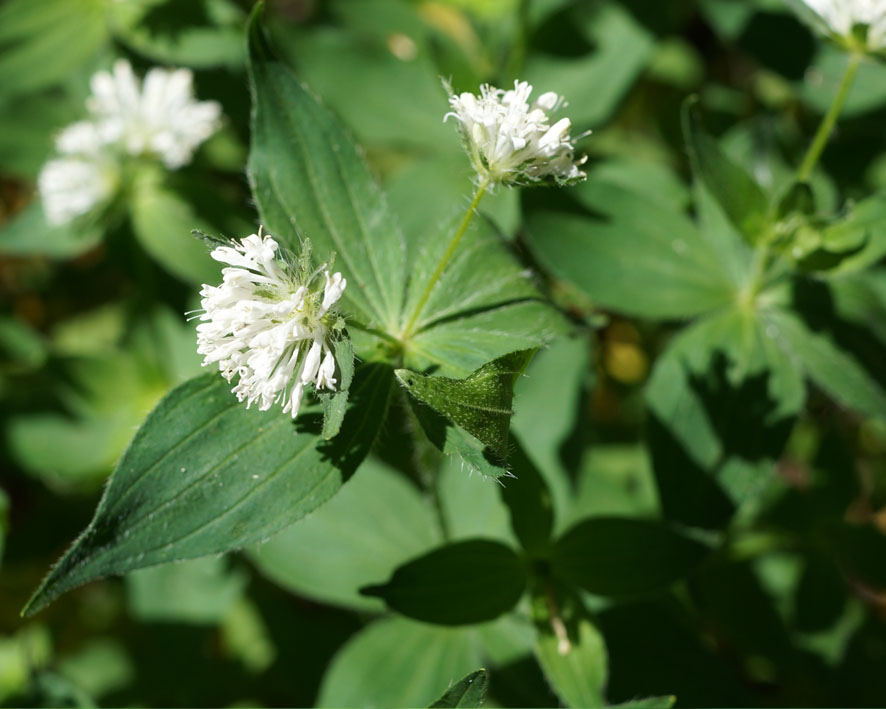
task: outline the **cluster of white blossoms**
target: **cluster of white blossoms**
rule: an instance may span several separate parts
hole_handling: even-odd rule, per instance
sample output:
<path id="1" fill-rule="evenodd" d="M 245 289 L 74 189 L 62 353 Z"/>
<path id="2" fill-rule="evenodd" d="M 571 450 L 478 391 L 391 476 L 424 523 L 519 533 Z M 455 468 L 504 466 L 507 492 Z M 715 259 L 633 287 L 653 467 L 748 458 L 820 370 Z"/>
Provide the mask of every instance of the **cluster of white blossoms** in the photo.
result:
<path id="1" fill-rule="evenodd" d="M 578 168 L 586 159 L 575 160 L 574 145 L 570 136 L 571 124 L 569 118 L 563 118 L 550 125 L 550 114 L 563 106 L 563 99 L 553 92 L 542 93 L 531 105 L 528 101 L 533 88 L 528 82 L 516 81 L 514 89 L 505 91 L 488 85 L 482 86 L 479 98 L 471 93 L 451 94 L 449 101 L 453 110 L 443 118 L 457 118 L 468 153 L 480 177 L 490 183 L 518 184 L 548 181 L 567 183 L 583 180 L 586 175 Z"/>
<path id="2" fill-rule="evenodd" d="M 886 49 L 886 0 L 802 0 L 820 18 L 831 32 L 838 37 L 847 39 L 851 38 L 857 26 L 866 27 L 866 48 L 871 51 L 880 51 Z"/>
<path id="3" fill-rule="evenodd" d="M 90 118 L 68 126 L 56 138 L 55 145 L 58 155 L 45 164 L 38 178 L 38 187 L 48 222 L 57 225 L 64 224 L 104 203 L 112 197 L 121 181 L 122 161 L 126 156 L 144 156 L 159 160 L 169 169 L 176 169 L 188 163 L 197 147 L 218 129 L 221 106 L 215 101 L 195 101 L 193 93 L 193 77 L 191 71 L 154 68 L 148 71 L 143 82 L 138 79 L 127 61 L 118 60 L 111 71 L 100 71 L 91 78 L 91 94 L 86 103 Z"/>
<path id="4" fill-rule="evenodd" d="M 332 307 L 340 300 L 347 283 L 340 273 L 331 274 L 325 265 L 312 270 L 308 251 L 297 259 L 287 257 L 270 235 L 253 234 L 228 246 L 219 246 L 211 252 L 213 259 L 230 265 L 222 270 L 223 282 L 219 287 L 204 285 L 201 291 L 203 312 L 198 327 L 198 353 L 204 356 L 203 366 L 217 363 L 222 376 L 229 382 L 237 375 L 238 380 L 232 391 L 248 407 L 257 401 L 259 410 L 267 410 L 278 401 L 294 419 L 298 412 L 305 386 L 311 382 L 315 389 L 335 390 L 335 360 L 331 346 L 333 328 L 338 318 Z"/>

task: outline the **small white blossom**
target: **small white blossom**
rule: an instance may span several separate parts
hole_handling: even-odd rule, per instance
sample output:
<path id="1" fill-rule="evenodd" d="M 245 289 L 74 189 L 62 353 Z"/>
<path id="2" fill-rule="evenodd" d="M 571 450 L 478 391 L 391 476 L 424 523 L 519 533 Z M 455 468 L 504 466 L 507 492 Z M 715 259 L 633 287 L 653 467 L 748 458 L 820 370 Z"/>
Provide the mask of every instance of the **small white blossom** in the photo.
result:
<path id="1" fill-rule="evenodd" d="M 297 262 L 278 251 L 278 245 L 272 237 L 254 234 L 228 246 L 219 246 L 211 252 L 213 259 L 230 265 L 222 270 L 223 282 L 219 287 L 204 285 L 201 291 L 203 313 L 197 328 L 198 353 L 204 355 L 203 366 L 217 363 L 222 376 L 230 382 L 237 375 L 238 380 L 232 391 L 248 407 L 257 402 L 259 410 L 267 410 L 276 403 L 281 403 L 285 413 L 297 416 L 305 385 L 312 383 L 315 389 L 336 390 L 335 360 L 331 347 L 332 330 L 336 317 L 332 310 L 345 291 L 346 281 L 339 273 L 330 274 L 326 266 L 311 271 L 308 257 L 303 255 Z M 325 283 L 318 282 L 321 275 L 325 277 Z"/>
<path id="2" fill-rule="evenodd" d="M 561 182 L 573 182 L 585 179 L 585 174 L 578 168 L 585 160 L 575 160 L 573 142 L 570 137 L 571 123 L 568 118 L 562 118 L 551 125 L 550 113 L 562 107 L 563 99 L 553 92 L 544 93 L 529 105 L 529 97 L 533 89 L 529 83 L 517 81 L 513 90 L 506 91 L 487 85 L 482 86 L 479 98 L 470 93 L 449 96 L 452 109 L 443 119 L 456 118 L 468 152 L 479 176 L 493 183 L 516 184 L 546 180 Z"/>
<path id="3" fill-rule="evenodd" d="M 148 71 L 142 84 L 134 74 L 131 66 L 126 60 L 118 60 L 111 71 L 98 72 L 91 79 L 92 94 L 87 101 L 87 105 L 107 142 L 119 142 L 128 154 L 135 155 L 149 154 L 158 156 L 169 169 L 176 169 L 189 162 L 196 148 L 216 131 L 221 113 L 221 106 L 215 101 L 195 101 L 193 93 L 193 74 L 187 69 L 169 70 L 154 67 Z"/>
<path id="4" fill-rule="evenodd" d="M 92 94 L 86 102 L 91 118 L 68 125 L 55 138 L 57 156 L 44 165 L 38 177 L 38 188 L 48 223 L 62 225 L 108 202 L 120 184 L 125 155 L 157 157 L 170 169 L 175 169 L 189 162 L 196 148 L 217 129 L 221 111 L 218 102 L 194 100 L 191 71 L 154 68 L 148 72 L 142 85 L 135 76 L 128 61 L 119 60 L 111 72 L 102 71 L 91 77 Z"/>
<path id="5" fill-rule="evenodd" d="M 850 39 L 856 26 L 866 27 L 866 48 L 871 51 L 878 51 L 886 49 L 886 0 L 802 0 L 823 22 L 830 31 L 839 38 Z"/>

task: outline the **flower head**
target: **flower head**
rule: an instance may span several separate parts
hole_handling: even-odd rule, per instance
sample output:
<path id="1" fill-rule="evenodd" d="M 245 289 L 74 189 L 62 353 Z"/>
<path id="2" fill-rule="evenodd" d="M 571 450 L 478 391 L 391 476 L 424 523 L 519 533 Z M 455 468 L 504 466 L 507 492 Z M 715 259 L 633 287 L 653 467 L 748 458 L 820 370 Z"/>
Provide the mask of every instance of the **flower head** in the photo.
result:
<path id="1" fill-rule="evenodd" d="M 238 380 L 232 392 L 249 406 L 257 401 L 259 410 L 267 410 L 277 402 L 294 418 L 298 412 L 304 388 L 309 382 L 317 389 L 335 390 L 335 360 L 330 343 L 338 320 L 333 310 L 347 284 L 340 273 L 331 274 L 325 264 L 318 269 L 311 268 L 309 246 L 297 259 L 280 250 L 272 236 L 253 234 L 240 241 L 215 248 L 211 253 L 213 258 L 229 265 L 222 270 L 223 283 L 216 287 L 204 285 L 201 291 L 203 313 L 197 328 L 198 353 L 204 355 L 203 366 L 217 363 L 223 377 L 230 382 L 237 375 Z"/>
<path id="2" fill-rule="evenodd" d="M 44 164 L 37 181 L 48 223 L 56 225 L 65 224 L 108 201 L 117 189 L 123 172 L 125 155 L 156 157 L 172 170 L 189 162 L 196 148 L 218 128 L 221 107 L 215 101 L 194 101 L 191 71 L 154 68 L 147 73 L 143 85 L 135 76 L 128 61 L 119 60 L 110 72 L 102 71 L 91 77 L 92 94 L 86 102 L 91 118 L 68 125 L 56 136 L 55 145 L 58 156 Z"/>
<path id="3" fill-rule="evenodd" d="M 193 74 L 187 69 L 169 70 L 154 67 L 148 71 L 142 84 L 135 76 L 131 66 L 126 60 L 118 60 L 111 71 L 98 72 L 91 79 L 92 94 L 87 101 L 87 106 L 108 142 L 119 142 L 127 153 L 134 155 L 148 154 L 158 156 L 169 169 L 175 169 L 189 162 L 196 148 L 216 131 L 221 113 L 220 105 L 213 101 L 195 101 L 193 93 Z"/>
<path id="4" fill-rule="evenodd" d="M 886 0 L 802 0 L 821 20 L 829 31 L 838 38 L 847 41 L 852 41 L 855 36 L 856 28 L 862 27 L 865 47 L 869 51 L 880 51 L 886 49 Z"/>
<path id="5" fill-rule="evenodd" d="M 479 98 L 472 93 L 452 94 L 449 99 L 452 110 L 444 118 L 454 117 L 458 121 L 466 148 L 479 175 L 493 183 L 517 184 L 538 182 L 547 180 L 564 183 L 583 180 L 586 176 L 579 168 L 585 159 L 575 160 L 573 142 L 570 137 L 571 123 L 568 118 L 562 118 L 551 125 L 549 114 L 563 105 L 563 99 L 553 92 L 542 93 L 531 105 L 528 100 L 533 89 L 529 83 L 517 81 L 513 90 L 502 90 L 483 84 Z"/>

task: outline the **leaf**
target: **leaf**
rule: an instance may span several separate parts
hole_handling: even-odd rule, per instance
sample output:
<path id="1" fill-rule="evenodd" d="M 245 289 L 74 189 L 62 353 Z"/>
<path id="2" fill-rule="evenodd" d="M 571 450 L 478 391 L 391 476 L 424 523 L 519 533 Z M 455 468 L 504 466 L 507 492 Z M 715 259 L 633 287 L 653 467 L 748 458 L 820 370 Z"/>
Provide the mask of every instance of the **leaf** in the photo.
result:
<path id="1" fill-rule="evenodd" d="M 295 593 L 312 599 L 361 611 L 378 611 L 383 609 L 383 603 L 358 593 L 360 588 L 369 584 L 383 582 L 394 568 L 439 544 L 439 536 L 429 506 L 415 487 L 398 472 L 369 457 L 351 481 L 330 501 L 297 524 L 291 525 L 264 543 L 247 549 L 247 555 L 265 576 Z"/>
<path id="2" fill-rule="evenodd" d="M 57 259 L 71 258 L 94 248 L 102 237 L 101 230 L 94 225 L 77 222 L 61 226 L 51 226 L 47 224 L 41 203 L 35 200 L 7 222 L 0 227 L 0 254 L 25 257 L 44 256 Z"/>
<path id="3" fill-rule="evenodd" d="M 610 706 L 611 709 L 672 709 L 677 699 L 675 696 L 653 696 L 629 701 Z"/>
<path id="4" fill-rule="evenodd" d="M 323 428 L 321 434 L 324 439 L 329 440 L 339 433 L 347 408 L 348 394 L 354 375 L 354 349 L 350 338 L 345 334 L 333 343 L 333 349 L 338 377 L 337 389 L 333 392 L 322 391 L 319 395 L 323 408 Z"/>
<path id="5" fill-rule="evenodd" d="M 234 68 L 241 67 L 245 60 L 242 39 L 245 16 L 238 6 L 229 0 L 197 0 L 186 5 L 153 0 L 153 2 L 131 3 L 113 3 L 108 7 L 113 23 L 116 38 L 138 53 L 161 63 L 201 68 L 224 66 Z"/>
<path id="6" fill-rule="evenodd" d="M 526 218 L 528 240 L 538 260 L 558 278 L 576 286 L 597 304 L 623 313 L 653 318 L 671 318 L 692 316 L 724 305 L 734 299 L 734 288 L 722 262 L 706 240 L 680 210 L 649 199 L 645 196 L 602 179 L 598 180 L 592 174 L 588 181 L 572 190 L 581 204 L 593 210 L 594 216 L 572 212 L 553 211 L 545 204 L 529 209 Z"/>
<path id="7" fill-rule="evenodd" d="M 404 615 L 425 622 L 443 625 L 465 625 L 494 619 L 513 608 L 521 597 L 526 583 L 526 572 L 522 562 L 512 549 L 498 542 L 487 540 L 468 540 L 443 546 L 397 568 L 388 583 L 362 588 L 361 593 L 382 598 L 390 608 Z"/>
<path id="8" fill-rule="evenodd" d="M 655 44 L 654 36 L 633 17 L 629 11 L 617 4 L 588 6 L 579 5 L 580 11 L 569 17 L 568 21 L 585 35 L 593 50 L 577 58 L 534 51 L 527 58 L 527 64 L 523 77 L 541 91 L 554 91 L 568 100 L 567 114 L 575 125 L 596 128 L 605 122 L 618 107 L 625 95 L 653 56 Z"/>
<path id="9" fill-rule="evenodd" d="M 6 536 L 9 528 L 9 500 L 6 492 L 2 489 L 0 489 L 0 562 L 2 562 Z"/>
<path id="10" fill-rule="evenodd" d="M 456 455 L 445 459 L 440 467 L 436 484 L 440 500 L 441 523 L 448 532 L 449 541 L 482 538 L 501 541 L 510 546 L 516 547 L 518 543 L 511 529 L 508 510 L 500 495 L 500 480 L 494 476 L 465 474 L 464 464 Z"/>
<path id="11" fill-rule="evenodd" d="M 260 26 L 261 2 L 254 8 L 249 25 L 249 74 L 253 99 L 252 142 L 248 165 L 250 182 L 265 228 L 285 245 L 296 246 L 301 235 L 310 238 L 317 253 L 329 257 L 336 252 L 337 265 L 351 284 L 345 292 L 346 303 L 368 324 L 380 325 L 392 333 L 397 331 L 405 283 L 404 244 L 399 230 L 360 153 L 344 129 L 275 56 Z"/>
<path id="12" fill-rule="evenodd" d="M 278 411 L 261 412 L 246 409 L 229 391 L 230 385 L 216 373 L 195 378 L 173 390 L 148 417 L 118 464 L 90 525 L 50 573 L 23 612 L 34 614 L 63 592 L 91 580 L 165 562 L 225 552 L 264 539 L 312 511 L 337 492 L 367 454 L 384 419 L 392 384 L 391 370 L 381 365 L 366 365 L 351 390 L 351 410 L 339 435 L 330 443 L 318 436 L 319 418 L 307 412 L 294 424 Z"/>
<path id="13" fill-rule="evenodd" d="M 600 632 L 587 617 L 581 617 L 569 623 L 569 643 L 565 646 L 553 632 L 539 632 L 535 653 L 546 678 L 556 693 L 567 707 L 602 707 L 606 705 L 603 693 L 607 676 L 607 658 L 605 642 Z"/>
<path id="14" fill-rule="evenodd" d="M 488 672 L 484 669 L 479 669 L 466 676 L 448 690 L 436 701 L 429 705 L 429 709 L 437 709 L 461 707 L 479 708 L 485 700 L 488 689 Z"/>
<path id="15" fill-rule="evenodd" d="M 800 94 L 805 103 L 821 114 L 825 114 L 832 104 L 850 60 L 850 53 L 828 42 L 819 42 L 818 52 L 812 63 L 804 74 L 804 80 L 800 86 Z M 864 61 L 860 65 L 841 112 L 841 118 L 846 119 L 876 110 L 886 103 L 886 67 L 878 61 Z M 796 4 L 800 4 L 801 0 L 793 0 Z"/>
<path id="16" fill-rule="evenodd" d="M 5 4 L 0 13 L 0 85 L 4 94 L 15 95 L 59 84 L 75 69 L 95 56 L 109 38 L 104 12 L 106 4 L 101 0 L 14 0 Z"/>
<path id="17" fill-rule="evenodd" d="M 420 371 L 433 367 L 445 376 L 464 376 L 486 362 L 511 352 L 545 344 L 568 329 L 568 323 L 552 308 L 532 282 L 529 272 L 519 264 L 510 251 L 510 247 L 484 219 L 474 218 L 455 254 L 432 291 L 413 327 L 414 333 L 404 343 L 406 367 Z M 428 281 L 438 265 L 454 231 L 457 220 L 445 221 L 427 234 L 411 268 L 409 287 L 400 331 L 405 331 Z"/>
<path id="18" fill-rule="evenodd" d="M 149 170 L 138 174 L 130 202 L 132 224 L 135 235 L 146 251 L 168 271 L 184 281 L 197 284 L 206 283 L 218 283 L 221 279 L 221 267 L 210 256 L 210 248 L 200 239 L 193 237 L 192 231 L 197 230 L 210 233 L 218 233 L 218 229 L 197 213 L 192 205 L 162 181 L 162 173 Z M 237 238 L 245 238 L 246 234 L 236 234 Z"/>
<path id="19" fill-rule="evenodd" d="M 428 706 L 438 695 L 441 687 L 447 686 L 482 664 L 481 653 L 473 629 L 449 628 L 428 625 L 397 617 L 382 619 L 370 624 L 351 638 L 336 655 L 323 678 L 316 706 L 322 707 L 348 707 L 365 706 L 388 707 L 413 707 Z"/>
<path id="20" fill-rule="evenodd" d="M 520 445 L 515 444 L 511 453 L 511 471 L 513 478 L 503 481 L 500 487 L 501 495 L 509 509 L 512 529 L 518 538 L 523 549 L 529 557 L 546 557 L 550 546 L 554 520 L 552 497 L 545 480 Z"/>
<path id="21" fill-rule="evenodd" d="M 544 478 L 552 499 L 555 520 L 558 524 L 571 504 L 573 493 L 571 481 L 561 454 L 561 448 L 580 421 L 584 398 L 588 389 L 593 386 L 593 369 L 590 365 L 591 340 L 585 332 L 573 338 L 560 338 L 534 356 L 525 373 L 515 385 L 515 413 L 512 418 L 511 429 L 526 453 Z"/>
<path id="22" fill-rule="evenodd" d="M 534 350 L 523 350 L 507 354 L 483 365 L 464 379 L 430 376 L 399 368 L 395 373 L 398 379 L 411 395 L 431 407 L 489 447 L 501 458 L 506 457 L 508 432 L 512 412 L 511 407 L 514 385 L 534 354 Z"/>
<path id="23" fill-rule="evenodd" d="M 705 546 L 682 535 L 660 522 L 627 518 L 600 518 L 587 519 L 571 528 L 555 543 L 552 553 L 553 570 L 563 579 L 595 594 L 607 596 L 626 596 L 662 590 L 691 571 L 709 552 Z"/>
<path id="24" fill-rule="evenodd" d="M 769 216 L 769 201 L 760 187 L 744 169 L 729 158 L 713 138 L 704 132 L 699 125 L 694 106 L 696 99 L 689 99 L 683 106 L 682 116 L 684 137 L 690 154 L 695 179 L 703 183 L 728 217 L 749 243 L 754 244 L 764 238 L 771 227 Z"/>
<path id="25" fill-rule="evenodd" d="M 772 337 L 787 351 L 791 352 L 796 363 L 803 368 L 808 377 L 837 401 L 864 414 L 881 417 L 886 416 L 886 392 L 857 362 L 852 356 L 838 348 L 825 334 L 812 332 L 793 314 L 783 310 L 767 311 L 765 318 Z"/>
<path id="26" fill-rule="evenodd" d="M 853 205 L 847 216 L 824 229 L 821 234 L 821 249 L 829 254 L 840 255 L 832 267 L 825 270 L 826 275 L 839 276 L 856 272 L 870 267 L 881 261 L 886 253 L 886 194 L 878 193 Z"/>

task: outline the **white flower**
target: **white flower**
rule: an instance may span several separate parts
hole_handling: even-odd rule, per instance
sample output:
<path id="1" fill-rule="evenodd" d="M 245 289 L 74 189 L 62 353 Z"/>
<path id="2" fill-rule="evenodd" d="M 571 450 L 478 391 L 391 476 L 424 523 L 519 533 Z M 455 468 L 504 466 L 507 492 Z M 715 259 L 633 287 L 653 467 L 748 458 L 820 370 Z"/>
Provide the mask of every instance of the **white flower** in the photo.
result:
<path id="1" fill-rule="evenodd" d="M 856 26 L 867 26 L 866 43 L 867 50 L 876 51 L 886 49 L 886 0 L 802 0 L 806 5 L 819 16 L 830 31 L 839 38 L 850 39 Z"/>
<path id="2" fill-rule="evenodd" d="M 551 126 L 549 114 L 563 105 L 562 98 L 552 92 L 543 93 L 533 104 L 527 103 L 533 87 L 527 83 L 517 81 L 513 90 L 504 91 L 487 85 L 482 86 L 479 98 L 469 92 L 450 96 L 450 105 L 454 109 L 443 118 L 456 117 L 467 149 L 475 168 L 482 178 L 494 183 L 515 184 L 545 180 L 560 182 L 571 182 L 583 180 L 586 175 L 578 168 L 585 160 L 575 160 L 573 143 L 570 137 L 571 121 L 564 117 Z"/>
<path id="3" fill-rule="evenodd" d="M 57 226 L 65 224 L 109 200 L 116 190 L 118 182 L 118 173 L 114 164 L 103 159 L 101 155 L 93 154 L 83 154 L 62 157 L 48 161 L 41 169 L 38 178 L 38 187 L 47 221 L 51 225 Z"/>
<path id="4" fill-rule="evenodd" d="M 213 258 L 230 265 L 222 270 L 223 282 L 219 287 L 204 285 L 201 291 L 203 312 L 198 327 L 198 353 L 204 355 L 203 366 L 217 363 L 222 374 L 229 382 L 237 375 L 238 381 L 232 390 L 248 407 L 257 401 L 259 410 L 267 410 L 278 401 L 293 418 L 297 415 L 305 385 L 312 383 L 315 389 L 335 390 L 335 360 L 331 347 L 331 329 L 336 319 L 331 310 L 341 297 L 347 282 L 339 273 L 330 274 L 326 266 L 311 271 L 309 256 L 293 259 L 278 251 L 278 246 L 272 237 L 253 234 L 238 242 L 215 248 L 211 254 Z M 318 282 L 320 274 L 325 276 L 325 284 Z"/>
<path id="5" fill-rule="evenodd" d="M 92 94 L 87 101 L 87 105 L 104 138 L 109 142 L 119 142 L 128 154 L 135 155 L 149 154 L 158 156 L 168 168 L 175 169 L 189 162 L 196 148 L 218 129 L 221 107 L 216 101 L 194 101 L 191 71 L 185 69 L 171 70 L 153 68 L 147 72 L 143 84 L 135 77 L 131 66 L 125 59 L 115 62 L 112 72 L 102 71 L 94 75 L 91 80 Z"/>

